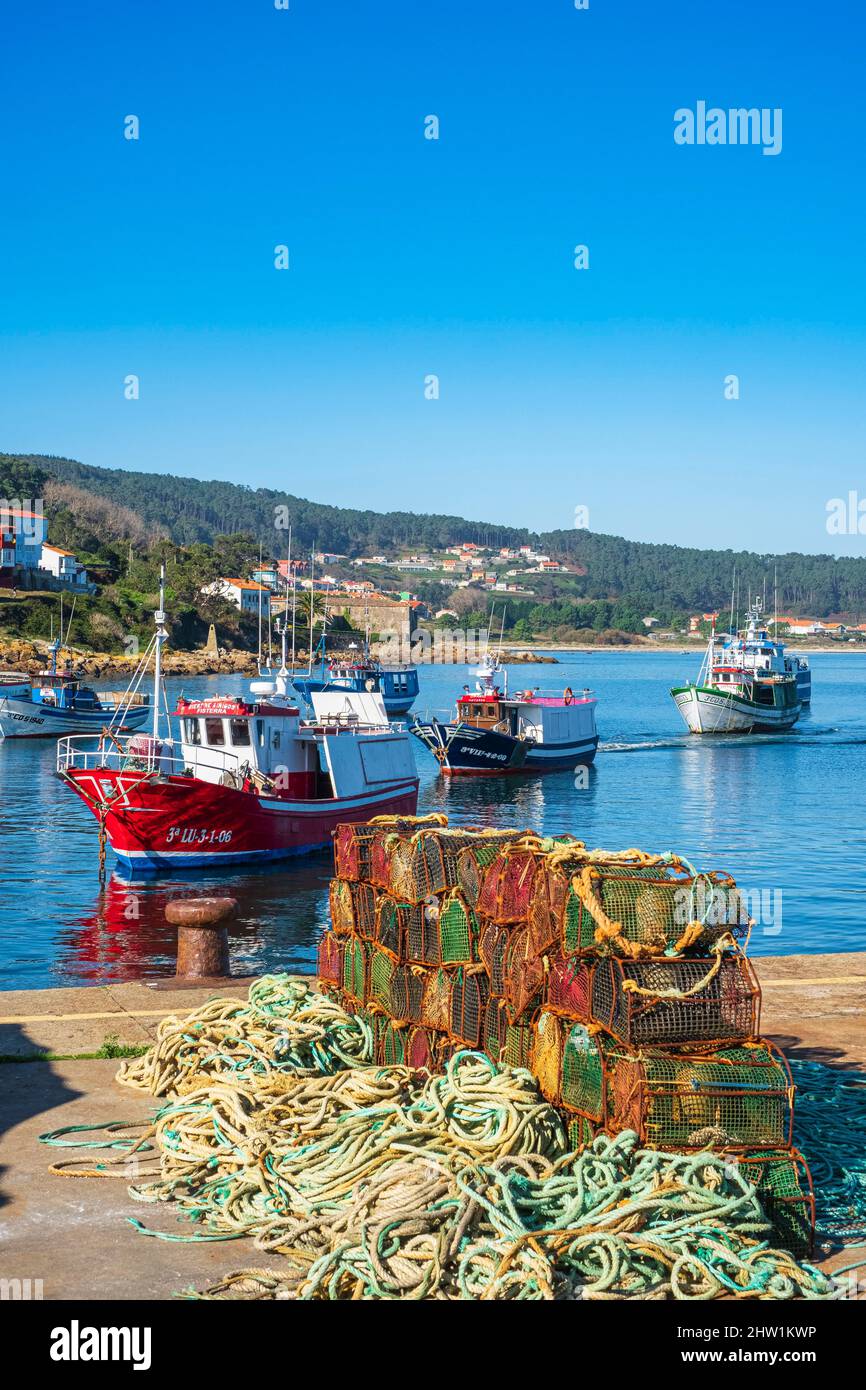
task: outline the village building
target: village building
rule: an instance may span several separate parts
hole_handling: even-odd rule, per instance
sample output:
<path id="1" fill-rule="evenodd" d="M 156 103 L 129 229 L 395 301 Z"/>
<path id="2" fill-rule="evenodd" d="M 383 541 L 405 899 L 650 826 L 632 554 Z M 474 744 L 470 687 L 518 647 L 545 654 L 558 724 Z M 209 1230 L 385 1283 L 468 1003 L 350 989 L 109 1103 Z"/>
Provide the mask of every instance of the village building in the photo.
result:
<path id="1" fill-rule="evenodd" d="M 44 542 L 41 549 L 40 568 L 73 587 L 83 588 L 87 586 L 88 580 L 86 569 L 78 562 L 74 553 L 70 551 Z"/>
<path id="2" fill-rule="evenodd" d="M 234 577 L 222 577 L 201 588 L 202 593 L 208 596 L 218 596 L 226 599 L 242 612 L 257 613 L 261 610 L 266 617 L 270 609 L 271 591 L 264 585 L 254 580 L 246 580 Z"/>

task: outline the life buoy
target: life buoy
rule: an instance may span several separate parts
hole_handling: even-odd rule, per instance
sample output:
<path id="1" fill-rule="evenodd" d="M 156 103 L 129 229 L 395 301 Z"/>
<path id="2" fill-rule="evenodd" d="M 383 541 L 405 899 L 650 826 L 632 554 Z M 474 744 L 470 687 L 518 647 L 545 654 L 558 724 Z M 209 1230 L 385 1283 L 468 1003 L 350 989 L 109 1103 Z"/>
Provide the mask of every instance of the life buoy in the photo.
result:
<path id="1" fill-rule="evenodd" d="M 574 696 L 571 687 L 566 687 L 563 696 L 563 701 L 565 705 L 569 705 L 573 702 Z"/>

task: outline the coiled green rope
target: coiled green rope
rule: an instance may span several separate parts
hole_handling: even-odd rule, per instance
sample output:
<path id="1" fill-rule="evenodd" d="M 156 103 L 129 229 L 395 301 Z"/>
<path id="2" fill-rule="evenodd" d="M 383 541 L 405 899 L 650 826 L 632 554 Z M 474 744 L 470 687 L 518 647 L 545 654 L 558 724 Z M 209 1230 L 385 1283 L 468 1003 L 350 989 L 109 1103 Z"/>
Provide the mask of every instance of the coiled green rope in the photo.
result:
<path id="1" fill-rule="evenodd" d="M 221 1241 L 248 1237 L 278 1265 L 277 1269 L 243 1269 L 193 1297 L 321 1299 L 534 1299 L 675 1298 L 837 1299 L 841 1285 L 766 1243 L 770 1229 L 747 1171 L 720 1154 L 675 1154 L 639 1149 L 636 1134 L 600 1137 L 580 1154 L 570 1153 L 561 1119 L 540 1095 L 529 1071 L 498 1067 L 481 1053 L 458 1052 L 443 1074 L 426 1077 L 405 1067 L 369 1067 L 369 1026 L 345 1014 L 333 1001 L 283 977 L 270 977 L 255 984 L 246 1003 L 214 1000 L 186 1018 L 165 1020 L 150 1054 L 124 1063 L 117 1079 L 168 1099 L 134 1145 L 113 1121 L 99 1141 L 75 1126 L 42 1137 L 48 1145 L 109 1149 L 106 1161 L 86 1169 L 78 1158 L 58 1162 L 54 1171 L 129 1179 L 131 1162 L 148 1152 L 147 1166 L 129 1192 L 139 1201 L 169 1208 L 198 1230 L 170 1233 L 132 1224 L 146 1235 L 174 1241 Z M 850 1105 L 862 1106 L 860 1082 L 845 1075 L 845 1105 L 840 1109 L 838 1072 L 829 1090 L 819 1072 L 800 1073 L 804 1094 L 803 1140 L 829 1194 L 824 1228 L 860 1232 L 863 1227 L 861 1171 L 852 1168 L 841 1125 L 851 1140 Z"/>

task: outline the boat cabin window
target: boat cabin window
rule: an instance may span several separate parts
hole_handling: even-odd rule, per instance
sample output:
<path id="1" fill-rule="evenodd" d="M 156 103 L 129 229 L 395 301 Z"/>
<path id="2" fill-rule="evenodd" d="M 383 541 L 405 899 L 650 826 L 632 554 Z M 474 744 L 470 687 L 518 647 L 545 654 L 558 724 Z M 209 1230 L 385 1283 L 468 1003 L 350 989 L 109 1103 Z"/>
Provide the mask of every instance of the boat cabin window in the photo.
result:
<path id="1" fill-rule="evenodd" d="M 184 741 L 191 745 L 201 745 L 201 734 L 199 722 L 198 718 L 188 718 L 184 721 L 185 729 Z"/>
<path id="2" fill-rule="evenodd" d="M 225 733 L 222 719 L 212 718 L 205 719 L 205 728 L 206 742 L 211 746 L 223 746 L 225 743 Z"/>
<path id="3" fill-rule="evenodd" d="M 256 734 L 258 745 L 263 748 L 265 745 L 265 732 L 264 721 L 261 719 L 256 719 Z"/>
<path id="4" fill-rule="evenodd" d="M 246 719 L 233 719 L 229 721 L 231 745 L 236 746 L 249 746 L 251 741 L 250 739 L 249 724 Z"/>

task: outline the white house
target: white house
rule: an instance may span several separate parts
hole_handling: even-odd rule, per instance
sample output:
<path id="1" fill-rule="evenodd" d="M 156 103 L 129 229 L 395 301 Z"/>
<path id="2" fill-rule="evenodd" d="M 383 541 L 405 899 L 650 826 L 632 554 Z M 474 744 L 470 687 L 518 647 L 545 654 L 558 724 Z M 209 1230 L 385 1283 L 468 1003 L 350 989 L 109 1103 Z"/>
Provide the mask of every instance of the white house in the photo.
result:
<path id="1" fill-rule="evenodd" d="M 261 611 L 265 617 L 269 612 L 271 593 L 268 587 L 255 581 L 229 577 L 222 577 L 201 589 L 202 593 L 209 596 L 216 595 L 224 598 L 243 612 L 258 614 L 261 603 Z"/>
<path id="2" fill-rule="evenodd" d="M 44 542 L 41 548 L 40 568 L 52 574 L 56 578 L 76 587 L 87 586 L 87 574 L 85 569 L 77 560 L 73 552 Z"/>

